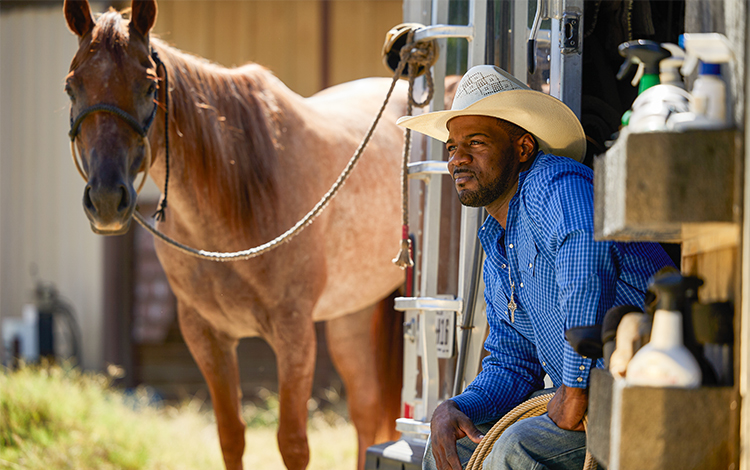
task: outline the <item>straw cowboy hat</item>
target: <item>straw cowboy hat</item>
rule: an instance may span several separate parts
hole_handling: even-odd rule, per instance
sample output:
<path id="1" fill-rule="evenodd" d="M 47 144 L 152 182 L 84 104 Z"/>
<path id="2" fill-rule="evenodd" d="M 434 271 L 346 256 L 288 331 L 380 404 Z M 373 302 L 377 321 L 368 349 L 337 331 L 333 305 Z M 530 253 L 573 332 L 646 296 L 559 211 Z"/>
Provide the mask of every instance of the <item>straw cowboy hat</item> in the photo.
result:
<path id="1" fill-rule="evenodd" d="M 396 122 L 402 126 L 420 132 L 443 142 L 447 141 L 449 136 L 447 122 L 454 117 L 468 115 L 478 115 L 495 117 L 514 123 L 532 134 L 538 142 L 541 149 L 548 153 L 572 158 L 582 162 L 586 151 L 586 138 L 580 122 L 572 110 L 559 100 L 542 92 L 532 90 L 514 77 L 501 69 L 491 65 L 482 65 L 471 68 L 463 77 L 458 86 L 451 110 L 433 112 L 415 116 L 404 116 Z"/>

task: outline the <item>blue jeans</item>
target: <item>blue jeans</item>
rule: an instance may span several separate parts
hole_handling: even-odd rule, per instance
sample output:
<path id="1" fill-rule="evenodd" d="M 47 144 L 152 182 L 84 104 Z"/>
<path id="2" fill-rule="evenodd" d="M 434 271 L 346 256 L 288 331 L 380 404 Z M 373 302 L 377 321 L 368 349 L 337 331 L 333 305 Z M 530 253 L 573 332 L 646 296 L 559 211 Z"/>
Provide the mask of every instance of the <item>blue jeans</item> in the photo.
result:
<path id="1" fill-rule="evenodd" d="M 561 429 L 545 414 L 540 416 L 524 419 L 513 424 L 501 435 L 486 458 L 483 465 L 483 470 L 579 470 L 583 468 L 586 450 L 586 437 L 584 432 L 569 431 Z M 467 438 L 462 438 L 457 443 L 458 456 L 464 469 L 477 445 Z M 428 443 L 423 461 L 423 470 L 435 470 L 436 466 L 431 447 Z M 487 433 L 494 423 L 477 426 L 483 434 Z"/>

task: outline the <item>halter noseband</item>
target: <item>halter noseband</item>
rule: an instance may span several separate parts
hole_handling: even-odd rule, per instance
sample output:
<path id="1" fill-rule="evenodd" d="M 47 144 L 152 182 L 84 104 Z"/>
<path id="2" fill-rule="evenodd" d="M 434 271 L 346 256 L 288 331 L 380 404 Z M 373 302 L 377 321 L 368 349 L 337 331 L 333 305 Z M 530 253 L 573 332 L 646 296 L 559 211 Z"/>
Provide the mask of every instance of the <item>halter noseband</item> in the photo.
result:
<path id="1" fill-rule="evenodd" d="M 148 171 L 151 165 L 151 149 L 147 134 L 155 118 L 158 107 L 158 87 L 154 92 L 154 106 L 149 116 L 142 126 L 139 121 L 130 114 L 116 106 L 107 104 L 95 104 L 83 110 L 74 120 L 71 108 L 71 114 L 70 118 L 71 128 L 68 135 L 71 141 L 71 152 L 76 168 L 85 181 L 88 181 L 88 177 L 83 170 L 77 155 L 75 141 L 80 131 L 80 127 L 84 119 L 90 115 L 97 112 L 106 112 L 114 115 L 120 118 L 130 125 L 137 134 L 142 138 L 146 150 L 146 154 L 144 170 L 145 174 L 136 192 L 140 193 L 146 181 Z M 156 65 L 157 71 L 159 67 L 163 67 L 166 77 L 166 70 L 156 51 L 152 49 L 151 56 Z M 166 183 L 165 186 L 165 197 L 159 212 L 163 215 L 163 210 L 166 206 Z M 168 104 L 168 81 L 166 81 L 165 94 Z M 164 121 L 168 122 L 168 107 Z"/>

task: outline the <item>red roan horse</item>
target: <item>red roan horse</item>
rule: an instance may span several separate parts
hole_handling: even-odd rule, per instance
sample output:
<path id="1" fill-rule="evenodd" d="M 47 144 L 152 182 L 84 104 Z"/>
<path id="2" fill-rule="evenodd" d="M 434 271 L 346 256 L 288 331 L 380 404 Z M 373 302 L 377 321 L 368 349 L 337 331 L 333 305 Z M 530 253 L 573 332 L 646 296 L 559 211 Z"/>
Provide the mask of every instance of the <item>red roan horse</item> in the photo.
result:
<path id="1" fill-rule="evenodd" d="M 210 251 L 237 251 L 261 244 L 283 233 L 309 211 L 337 178 L 379 109 L 389 85 L 389 79 L 368 79 L 340 85 L 307 99 L 295 94 L 264 68 L 253 64 L 230 70 L 181 52 L 149 36 L 157 15 L 156 1 L 133 1 L 129 20 L 112 10 L 94 19 L 87 1 L 65 1 L 64 12 L 69 28 L 79 37 L 79 47 L 65 82 L 74 118 L 83 114 L 75 141 L 87 180 L 82 203 L 95 233 L 119 235 L 128 229 L 136 203 L 135 178 L 144 168 L 161 188 L 165 181 L 165 93 L 169 93 L 170 180 L 166 216 L 157 229 L 187 245 Z M 375 344 L 383 339 L 372 331 L 400 331 L 383 323 L 379 303 L 402 284 L 403 272 L 391 263 L 400 239 L 400 150 L 404 134 L 393 122 L 405 112 L 406 89 L 399 85 L 368 148 L 346 185 L 317 220 L 294 240 L 251 260 L 227 263 L 196 259 L 157 241 L 156 250 L 178 301 L 179 324 L 185 341 L 208 383 L 215 411 L 223 456 L 227 469 L 240 469 L 245 445 L 236 350 L 239 338 L 261 335 L 277 355 L 280 407 L 278 442 L 286 467 L 303 470 L 310 459 L 306 434 L 307 403 L 311 393 L 316 347 L 314 321 L 326 321 L 329 351 L 346 387 L 350 414 L 358 432 L 360 469 L 367 446 L 395 436 L 394 420 L 399 411 L 400 377 L 396 372 L 395 382 L 385 383 Z M 168 71 L 170 90 L 165 90 L 163 73 L 151 58 L 155 50 Z M 400 348 L 386 349 L 380 355 L 400 358 Z M 145 142 L 147 138 L 154 155 L 149 169 Z"/>

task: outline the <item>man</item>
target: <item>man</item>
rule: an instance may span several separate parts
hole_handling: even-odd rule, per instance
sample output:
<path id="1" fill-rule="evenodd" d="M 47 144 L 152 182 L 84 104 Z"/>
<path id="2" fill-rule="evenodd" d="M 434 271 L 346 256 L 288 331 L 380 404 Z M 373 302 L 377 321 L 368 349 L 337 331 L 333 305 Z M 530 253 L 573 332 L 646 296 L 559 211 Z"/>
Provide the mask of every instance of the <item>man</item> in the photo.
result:
<path id="1" fill-rule="evenodd" d="M 484 265 L 485 297 L 490 330 L 485 346 L 490 355 L 483 360 L 481 373 L 461 394 L 439 405 L 431 419 L 431 442 L 424 459 L 424 469 L 459 469 L 466 465 L 473 449 L 492 424 L 542 386 L 545 373 L 557 388 L 545 415 L 523 420 L 510 427 L 495 444 L 484 464 L 484 469 L 582 468 L 585 452 L 585 435 L 582 422 L 588 403 L 587 388 L 592 361 L 577 355 L 565 340 L 564 331 L 570 328 L 601 323 L 605 312 L 614 305 L 642 305 L 650 276 L 672 262 L 658 244 L 599 242 L 593 240 L 593 171 L 577 161 L 585 156 L 585 135 L 577 117 L 560 100 L 529 88 L 496 66 L 477 66 L 468 71 L 461 80 L 451 110 L 401 118 L 398 123 L 445 142 L 449 155 L 448 167 L 462 205 L 485 207 L 489 215 L 478 234 L 487 258 Z"/>

